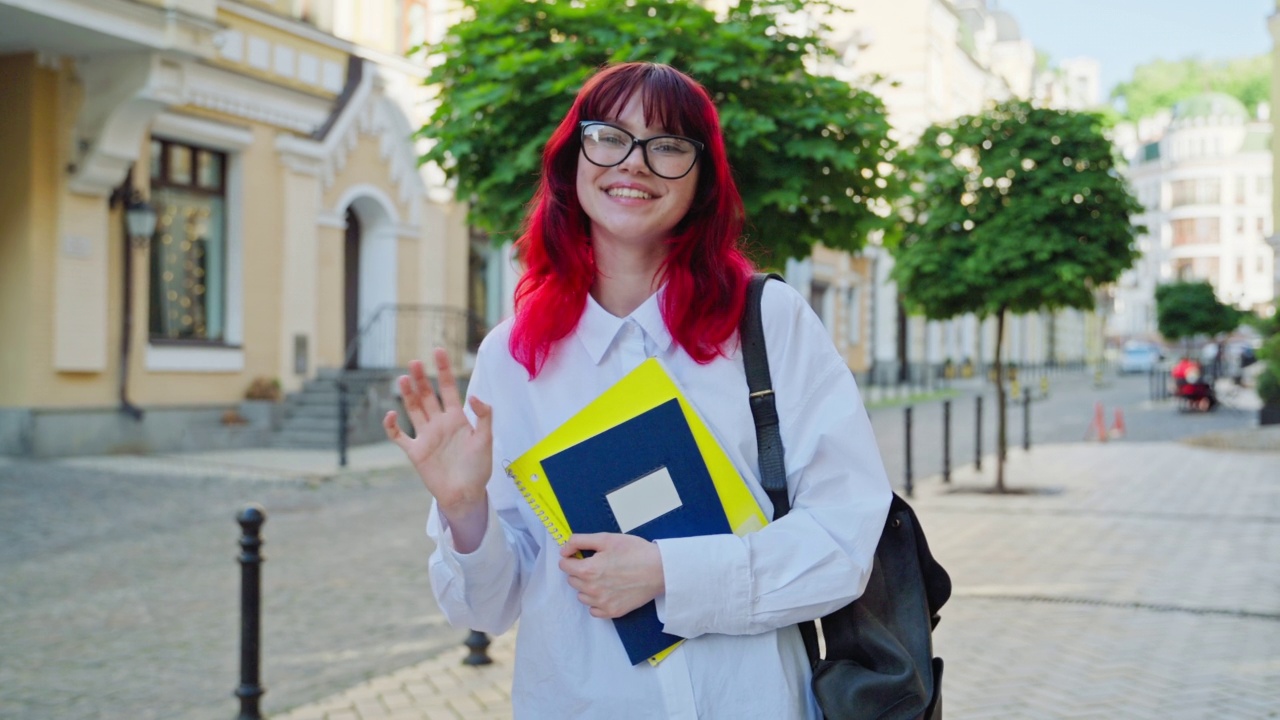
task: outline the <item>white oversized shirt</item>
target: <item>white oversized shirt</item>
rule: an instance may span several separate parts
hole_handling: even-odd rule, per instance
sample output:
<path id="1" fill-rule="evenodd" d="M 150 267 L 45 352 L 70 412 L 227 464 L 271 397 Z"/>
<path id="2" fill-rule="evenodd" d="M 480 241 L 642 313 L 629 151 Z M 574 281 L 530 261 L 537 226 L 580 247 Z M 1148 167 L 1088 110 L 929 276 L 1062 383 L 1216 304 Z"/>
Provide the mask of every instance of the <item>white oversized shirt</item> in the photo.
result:
<path id="1" fill-rule="evenodd" d="M 659 356 L 720 441 L 769 518 L 773 508 L 759 482 L 755 432 L 740 349 L 699 365 L 674 342 L 660 315 L 660 290 L 626 318 L 615 318 L 589 297 L 577 329 L 557 345 L 534 381 L 508 351 L 510 320 L 498 326 L 481 344 L 468 392 L 493 406 L 494 472 L 488 486 L 490 511 L 486 533 L 474 553 L 456 553 L 447 523 L 434 507 L 427 528 L 438 547 L 429 560 L 432 586 L 443 613 L 456 626 L 500 635 L 519 621 L 512 693 L 514 716 L 519 719 L 605 718 L 611 720 L 722 718 L 812 719 L 820 716 L 808 688 L 810 671 L 796 623 L 822 616 L 862 593 L 890 502 L 890 488 L 868 418 L 852 376 L 817 317 L 798 293 L 780 282 L 768 282 L 763 297 L 764 328 L 781 429 L 792 510 L 783 519 L 747 536 L 722 535 L 659 541 L 666 591 L 657 601 L 665 632 L 689 639 L 659 665 L 631 665 L 610 620 L 591 617 L 559 567 L 558 546 L 501 469 L 647 358 Z"/>

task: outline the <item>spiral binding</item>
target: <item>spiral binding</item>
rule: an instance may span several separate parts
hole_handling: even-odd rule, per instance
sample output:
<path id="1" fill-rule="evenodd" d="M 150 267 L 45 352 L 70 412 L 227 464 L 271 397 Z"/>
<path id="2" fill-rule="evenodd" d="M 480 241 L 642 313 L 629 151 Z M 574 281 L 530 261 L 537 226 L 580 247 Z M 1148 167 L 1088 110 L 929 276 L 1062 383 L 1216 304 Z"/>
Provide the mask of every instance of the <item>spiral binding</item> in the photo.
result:
<path id="1" fill-rule="evenodd" d="M 564 545 L 568 538 L 555 524 L 543 508 L 540 503 L 536 501 L 531 492 L 527 488 L 526 481 L 516 475 L 511 469 L 509 461 L 503 461 L 503 468 L 505 473 L 514 483 L 538 519 L 558 545 Z"/>

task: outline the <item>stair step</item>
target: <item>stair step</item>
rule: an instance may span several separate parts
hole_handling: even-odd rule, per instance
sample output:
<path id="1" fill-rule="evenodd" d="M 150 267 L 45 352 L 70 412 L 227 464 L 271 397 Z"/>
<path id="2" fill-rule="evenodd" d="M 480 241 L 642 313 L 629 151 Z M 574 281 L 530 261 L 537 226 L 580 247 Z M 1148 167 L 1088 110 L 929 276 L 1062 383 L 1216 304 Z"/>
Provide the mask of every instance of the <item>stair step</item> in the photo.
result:
<path id="1" fill-rule="evenodd" d="M 338 419 L 336 415 L 330 417 L 302 416 L 286 419 L 283 424 L 282 431 L 326 432 L 336 436 L 338 428 Z"/>

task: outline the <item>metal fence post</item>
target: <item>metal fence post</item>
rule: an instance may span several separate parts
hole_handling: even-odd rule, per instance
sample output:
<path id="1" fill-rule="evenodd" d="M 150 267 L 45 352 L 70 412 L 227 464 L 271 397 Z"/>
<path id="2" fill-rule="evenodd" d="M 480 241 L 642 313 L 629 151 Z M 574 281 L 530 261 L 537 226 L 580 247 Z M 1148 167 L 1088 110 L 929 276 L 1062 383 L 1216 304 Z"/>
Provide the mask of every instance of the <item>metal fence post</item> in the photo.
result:
<path id="1" fill-rule="evenodd" d="M 1024 451 L 1029 451 L 1031 442 L 1030 439 L 1030 395 L 1026 394 L 1023 398 L 1023 447 Z"/>
<path id="2" fill-rule="evenodd" d="M 943 483 L 950 483 L 951 479 L 950 474 L 951 461 L 950 454 L 950 449 L 951 401 L 948 399 L 943 401 Z"/>
<path id="3" fill-rule="evenodd" d="M 905 429 L 905 493 L 908 498 L 913 497 L 912 456 L 912 407 L 907 405 L 904 409 Z"/>
<path id="4" fill-rule="evenodd" d="M 337 383 L 338 393 L 338 432 L 339 466 L 345 468 L 348 464 L 348 397 L 345 376 L 345 370 L 342 370 Z"/>
<path id="5" fill-rule="evenodd" d="M 975 470 L 981 471 L 982 451 L 982 409 L 983 399 L 981 395 L 975 396 Z"/>
<path id="6" fill-rule="evenodd" d="M 261 553 L 262 540 L 259 532 L 267 517 L 261 506 L 255 504 L 245 507 L 236 517 L 244 532 L 240 540 L 241 552 L 238 558 L 242 568 L 241 621 L 241 671 L 240 684 L 235 692 L 241 703 L 239 720 L 261 720 L 262 716 L 259 709 L 259 700 L 265 691 L 259 680 L 260 636 L 260 579 L 261 563 L 265 561 Z"/>

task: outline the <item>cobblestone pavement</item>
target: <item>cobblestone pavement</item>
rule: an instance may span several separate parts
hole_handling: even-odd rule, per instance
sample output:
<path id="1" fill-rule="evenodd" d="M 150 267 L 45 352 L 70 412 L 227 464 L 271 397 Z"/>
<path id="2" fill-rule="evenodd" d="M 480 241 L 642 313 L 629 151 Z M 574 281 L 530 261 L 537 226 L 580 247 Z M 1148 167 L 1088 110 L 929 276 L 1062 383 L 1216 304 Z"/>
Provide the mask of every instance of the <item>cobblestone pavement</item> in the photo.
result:
<path id="1" fill-rule="evenodd" d="M 959 471 L 948 488 L 933 478 L 921 484 L 914 501 L 935 553 L 953 576 L 955 591 L 935 636 L 936 652 L 946 660 L 945 707 L 950 720 L 1096 718 L 1183 720 L 1248 720 L 1280 717 L 1280 453 L 1211 451 L 1172 442 L 1048 445 L 1010 454 L 1008 483 L 1021 494 L 990 495 L 991 476 Z M 508 693 L 512 643 L 510 634 L 494 640 L 494 665 L 479 669 L 461 666 L 462 651 L 456 650 L 275 717 L 279 720 L 424 720 L 511 717 Z"/>
<path id="2" fill-rule="evenodd" d="M 4 720 L 61 720 L 148 719 L 219 720 L 235 716 L 240 613 L 237 512 L 249 501 L 262 503 L 268 516 L 264 529 L 262 675 L 268 691 L 262 706 L 269 715 L 456 647 L 465 635 L 445 624 L 431 596 L 425 566 L 430 547 L 423 530 L 429 498 L 412 472 L 357 475 L 322 483 L 260 469 L 231 476 L 221 464 L 205 467 L 192 458 L 120 458 L 34 463 L 12 462 L 0 467 L 0 716 Z"/>

